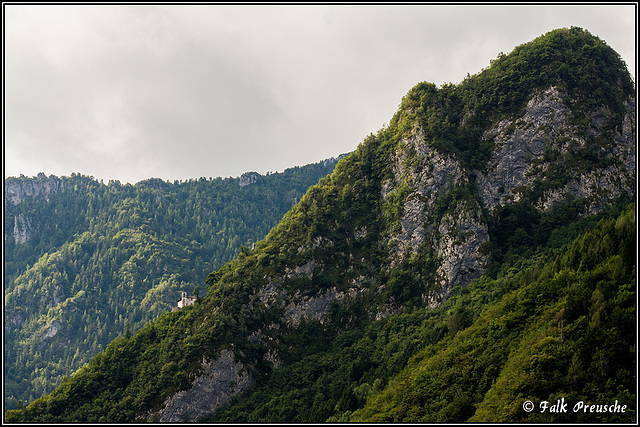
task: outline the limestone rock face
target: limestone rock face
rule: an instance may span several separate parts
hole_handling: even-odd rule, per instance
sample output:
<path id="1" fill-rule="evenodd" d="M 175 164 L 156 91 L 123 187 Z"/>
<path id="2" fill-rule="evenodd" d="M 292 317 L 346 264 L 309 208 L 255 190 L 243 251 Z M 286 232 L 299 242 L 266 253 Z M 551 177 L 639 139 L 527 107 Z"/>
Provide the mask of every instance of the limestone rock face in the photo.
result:
<path id="1" fill-rule="evenodd" d="M 635 191 L 635 99 L 627 100 L 627 113 L 620 126 L 612 129 L 613 114 L 603 107 L 592 114 L 586 127 L 584 122 L 575 125 L 570 118 L 572 112 L 565 101 L 566 95 L 553 86 L 533 95 L 520 117 L 500 121 L 482 134 L 483 142 L 492 142 L 491 157 L 481 170 L 467 169 L 456 156 L 442 152 L 427 142 L 421 129 L 417 125 L 410 136 L 404 138 L 391 157 L 393 177 L 383 183 L 381 197 L 389 213 L 391 201 L 401 199 L 401 212 L 395 228 L 388 230 L 385 241 L 391 249 L 390 269 L 397 266 L 402 260 L 426 247 L 435 253 L 438 260 L 436 286 L 422 296 L 432 308 L 444 301 L 453 287 L 466 285 L 483 273 L 487 257 L 481 250 L 483 243 L 489 242 L 488 221 L 498 207 L 521 201 L 525 193 L 536 194 L 535 209 L 544 212 L 558 203 L 569 200 L 582 200 L 586 204 L 584 215 L 597 213 L 623 193 Z M 469 189 L 472 178 L 477 186 L 476 197 L 458 197 L 453 192 L 463 188 Z M 442 200 L 455 201 L 460 198 L 454 205 L 438 204 Z"/>
<path id="2" fill-rule="evenodd" d="M 418 127 L 409 138 L 404 139 L 394 154 L 393 167 L 394 177 L 383 185 L 383 200 L 388 201 L 394 192 L 401 191 L 408 193 L 404 200 L 399 229 L 390 231 L 389 244 L 393 247 L 390 267 L 394 267 L 405 258 L 416 253 L 424 244 L 434 250 L 439 261 L 435 288 L 430 291 L 425 290 L 423 297 L 431 307 L 437 306 L 446 298 L 453 287 L 467 284 L 482 274 L 486 256 L 477 251 L 481 245 L 488 240 L 487 224 L 481 218 L 481 210 L 477 202 L 466 200 L 446 212 L 439 212 L 438 203 L 456 188 L 468 185 L 469 179 L 460 161 L 449 155 L 445 155 L 427 144 L 423 133 Z"/>
<path id="3" fill-rule="evenodd" d="M 397 245 L 394 258 L 401 259 L 406 252 L 415 252 L 426 240 L 430 226 L 427 222 L 427 216 L 433 209 L 438 198 L 454 186 L 463 185 L 467 182 L 467 178 L 460 163 L 451 156 L 447 156 L 428 146 L 423 133 L 420 129 L 416 129 L 410 137 L 404 139 L 398 150 L 394 153 L 393 166 L 394 177 L 383 185 L 382 199 L 387 202 L 393 191 L 398 191 L 404 183 L 410 190 L 409 194 L 405 196 L 403 206 L 404 211 L 400 220 L 401 227 L 398 234 L 391 237 L 391 241 Z"/>
<path id="4" fill-rule="evenodd" d="M 316 266 L 314 260 L 310 260 L 305 264 L 291 268 L 286 268 L 283 276 L 269 282 L 258 290 L 252 295 L 250 304 L 253 309 L 257 303 L 268 307 L 272 305 L 282 308 L 284 313 L 282 320 L 287 325 L 297 327 L 304 320 L 316 320 L 323 323 L 330 310 L 331 303 L 342 301 L 346 295 L 334 287 L 316 295 L 307 295 L 299 290 L 292 292 L 287 292 L 282 284 L 289 279 L 305 278 L 312 279 L 314 270 Z"/>
<path id="5" fill-rule="evenodd" d="M 39 173 L 36 179 L 26 179 L 12 178 L 5 180 L 5 206 L 8 208 L 6 214 L 10 219 L 13 215 L 13 228 L 9 229 L 5 228 L 4 241 L 7 242 L 12 238 L 16 245 L 23 244 L 30 240 L 35 227 L 37 226 L 30 217 L 21 212 L 14 215 L 8 210 L 12 207 L 18 206 L 26 197 L 33 196 L 42 196 L 48 202 L 51 195 L 63 189 L 64 187 L 64 182 L 56 176 L 46 177 L 43 173 Z"/>
<path id="6" fill-rule="evenodd" d="M 627 112 L 619 129 L 606 129 L 614 114 L 602 107 L 592 115 L 588 126 L 574 124 L 568 119 L 570 111 L 563 98 L 567 95 L 559 92 L 554 86 L 534 96 L 528 103 L 524 116 L 514 120 L 503 120 L 483 135 L 484 140 L 493 140 L 494 149 L 486 171 L 475 171 L 482 204 L 490 213 L 498 206 L 521 200 L 523 191 L 531 189 L 533 185 L 546 183 L 548 188 L 538 199 L 536 206 L 541 212 L 547 210 L 557 203 L 570 198 L 587 200 L 589 214 L 595 214 L 630 188 L 635 188 L 635 100 L 627 100 Z M 544 180 L 552 171 L 556 182 L 551 186 Z M 597 159 L 605 168 L 585 159 Z"/>
<path id="7" fill-rule="evenodd" d="M 566 131 L 567 108 L 563 103 L 557 90 L 553 86 L 546 91 L 534 97 L 529 101 L 524 115 L 515 121 L 503 120 L 495 127 L 485 132 L 483 139 L 493 139 L 495 147 L 487 169 L 487 173 L 477 172 L 477 179 L 483 206 L 492 211 L 497 205 L 501 205 L 521 199 L 517 188 L 530 185 L 533 181 L 533 161 L 542 159 L 546 144 Z"/>
<path id="8" fill-rule="evenodd" d="M 299 294 L 294 295 L 294 300 L 285 307 L 284 319 L 285 323 L 289 325 L 298 326 L 302 320 L 316 320 L 323 323 L 330 310 L 331 304 L 337 301 L 341 301 L 344 297 L 344 292 L 340 292 L 334 288 L 328 290 L 320 295 L 306 298 Z"/>
<path id="9" fill-rule="evenodd" d="M 48 202 L 50 195 L 59 191 L 64 187 L 63 181 L 53 175 L 48 178 L 42 173 L 40 173 L 35 180 L 31 179 L 27 180 L 13 179 L 5 181 L 5 204 L 18 205 L 25 197 L 37 195 L 43 195 Z"/>
<path id="10" fill-rule="evenodd" d="M 193 381 L 190 388 L 179 392 L 170 397 L 164 402 L 163 407 L 158 413 L 151 415 L 151 419 L 157 419 L 161 422 L 192 422 L 202 417 L 213 414 L 221 406 L 229 402 L 232 397 L 254 384 L 254 380 L 246 370 L 241 362 L 235 360 L 234 351 L 223 349 L 216 360 L 203 360 L 201 372 Z"/>
<path id="11" fill-rule="evenodd" d="M 18 328 L 22 327 L 24 323 L 24 314 L 20 311 L 13 311 L 5 310 L 4 322 L 5 332 L 6 336 L 10 333 L 14 326 Z"/>
<path id="12" fill-rule="evenodd" d="M 15 244 L 22 244 L 26 242 L 30 239 L 32 230 L 32 223 L 30 218 L 22 213 L 20 213 L 14 217 L 13 237 Z M 6 235 L 5 238 L 6 241 Z"/>
<path id="13" fill-rule="evenodd" d="M 488 257 L 480 251 L 481 245 L 489 240 L 488 227 L 482 219 L 481 211 L 477 206 L 461 204 L 457 206 L 453 212 L 442 219 L 438 226 L 437 238 L 432 240 L 441 261 L 438 270 L 439 282 L 435 292 L 429 296 L 429 307 L 436 307 L 447 298 L 451 289 L 457 286 L 464 286 L 480 276 L 484 271 L 483 267 Z"/>
<path id="14" fill-rule="evenodd" d="M 43 340 L 47 338 L 51 338 L 55 336 L 60 330 L 61 329 L 61 325 L 58 321 L 54 321 L 51 326 L 46 329 L 42 337 L 42 341 Z"/>
<path id="15" fill-rule="evenodd" d="M 256 183 L 260 177 L 260 174 L 259 174 L 255 172 L 247 172 L 242 174 L 239 180 L 238 184 L 241 188 L 242 187 Z"/>

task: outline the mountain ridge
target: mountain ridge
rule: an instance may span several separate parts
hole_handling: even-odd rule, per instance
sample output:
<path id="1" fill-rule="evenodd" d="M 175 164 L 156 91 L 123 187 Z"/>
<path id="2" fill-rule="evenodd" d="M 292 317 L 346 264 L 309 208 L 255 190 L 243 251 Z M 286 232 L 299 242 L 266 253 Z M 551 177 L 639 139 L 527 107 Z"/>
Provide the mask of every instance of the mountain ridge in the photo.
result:
<path id="1" fill-rule="evenodd" d="M 258 407 L 263 417 L 250 420 L 266 420 L 280 413 L 279 421 L 319 421 L 345 419 L 366 403 L 361 397 L 382 392 L 390 378 L 375 383 L 375 367 L 389 362 L 384 358 L 375 363 L 363 355 L 367 348 L 341 347 L 340 342 L 383 323 L 432 316 L 458 291 L 471 284 L 499 280 L 499 272 L 510 263 L 522 262 L 557 240 L 562 241 L 573 225 L 635 198 L 635 89 L 622 61 L 605 43 L 580 28 L 555 30 L 496 59 L 489 68 L 457 85 L 417 84 L 403 99 L 389 126 L 366 138 L 354 153 L 338 162 L 333 172 L 310 189 L 261 242 L 206 277 L 207 298 L 172 315 L 163 315 L 130 338 L 121 338 L 52 394 L 9 416 L 21 419 L 53 420 L 70 410 L 65 419 L 104 421 L 194 421 L 215 416 L 225 403 L 256 397 L 279 382 L 285 387 L 286 377 L 301 362 L 323 361 L 328 348 L 342 348 L 353 357 L 347 383 L 336 381 L 311 386 L 318 397 L 316 418 L 299 419 L 290 409 L 296 402 L 285 399 L 284 388 L 274 388 L 274 400 Z M 457 332 L 466 329 L 479 313 L 460 313 L 423 331 L 431 343 L 447 349 L 446 330 Z M 468 400 L 444 413 L 444 420 L 467 420 L 474 405 Z M 406 349 L 393 365 L 396 374 L 421 348 L 418 343 L 396 343 Z M 626 287 L 630 260 L 625 246 L 621 276 Z M 222 396 L 203 401 L 196 395 L 226 389 Z M 610 177 L 602 182 L 593 178 L 603 171 Z M 321 387 L 339 387 L 328 397 Z M 508 334 L 509 327 L 498 327 L 497 334 Z M 494 372 L 483 381 L 491 381 L 500 372 Z M 629 215 L 621 223 L 636 223 Z M 321 396 L 334 407 L 323 406 Z"/>
<path id="2" fill-rule="evenodd" d="M 249 187 L 241 186 L 242 177 L 167 182 L 157 179 L 144 180 L 134 185 L 122 185 L 117 180 L 105 184 L 77 173 L 67 177 L 47 176 L 9 178 L 5 182 L 5 236 L 4 245 L 5 407 L 12 408 L 18 400 L 29 402 L 52 389 L 64 375 L 69 375 L 106 347 L 111 340 L 129 329 L 135 331 L 147 321 L 171 308 L 182 291 L 192 292 L 205 279 L 207 274 L 262 237 L 314 182 L 331 171 L 338 159 L 334 158 L 302 167 L 290 168 L 283 172 L 261 176 Z"/>

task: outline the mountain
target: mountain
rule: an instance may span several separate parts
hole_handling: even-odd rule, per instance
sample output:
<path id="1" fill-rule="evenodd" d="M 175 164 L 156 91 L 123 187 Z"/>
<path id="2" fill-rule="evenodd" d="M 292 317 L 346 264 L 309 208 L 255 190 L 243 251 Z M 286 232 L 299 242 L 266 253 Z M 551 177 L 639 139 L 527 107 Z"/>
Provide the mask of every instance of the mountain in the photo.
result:
<path id="1" fill-rule="evenodd" d="M 30 402 L 53 389 L 63 377 L 69 375 L 86 363 L 119 335 L 137 330 L 148 321 L 174 308 L 181 291 L 191 292 L 204 281 L 208 273 L 234 258 L 243 247 L 249 247 L 262 238 L 302 196 L 308 188 L 334 169 L 338 157 L 313 164 L 263 176 L 254 172 L 245 173 L 239 178 L 191 180 L 171 183 L 158 179 L 149 179 L 133 185 L 123 185 L 116 181 L 104 184 L 89 177 L 74 174 L 70 177 L 44 176 L 5 179 L 4 281 L 5 285 L 4 336 L 4 362 L 5 406 L 10 410 L 18 401 Z"/>
<path id="2" fill-rule="evenodd" d="M 25 408 L 6 413 L 6 421 L 166 421 L 264 422 L 355 421 L 635 421 L 635 178 L 636 129 L 635 87 L 623 61 L 606 43 L 581 28 L 557 29 L 496 58 L 487 68 L 456 85 L 418 84 L 407 93 L 388 126 L 365 139 L 355 152 L 339 161 L 333 172 L 311 188 L 263 239 L 206 277 L 207 296 L 180 311 L 162 314 L 132 335 L 122 335 L 54 391 Z M 566 404 L 600 405 L 600 411 L 541 412 L 544 403 L 562 400 Z M 525 412 L 531 403 L 537 411 Z"/>

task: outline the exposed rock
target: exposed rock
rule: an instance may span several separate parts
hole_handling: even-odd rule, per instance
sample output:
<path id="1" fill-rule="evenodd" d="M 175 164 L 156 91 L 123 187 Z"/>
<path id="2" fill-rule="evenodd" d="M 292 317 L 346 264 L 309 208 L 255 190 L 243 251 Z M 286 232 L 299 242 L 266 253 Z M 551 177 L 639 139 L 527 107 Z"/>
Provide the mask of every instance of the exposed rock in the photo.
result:
<path id="1" fill-rule="evenodd" d="M 323 166 L 328 166 L 336 164 L 338 161 L 352 153 L 345 153 L 335 157 L 331 157 L 322 161 Z"/>
<path id="2" fill-rule="evenodd" d="M 309 298 L 301 297 L 299 293 L 294 294 L 294 300 L 285 307 L 284 321 L 291 326 L 298 326 L 302 320 L 316 320 L 323 324 L 333 302 L 340 301 L 345 297 L 344 292 L 339 292 L 335 287 L 330 289 L 318 296 Z"/>
<path id="3" fill-rule="evenodd" d="M 13 310 L 7 310 L 7 307 L 5 306 L 4 324 L 5 330 L 5 334 L 9 334 L 14 326 L 20 329 L 23 325 L 25 320 L 24 315 L 21 311 Z"/>
<path id="4" fill-rule="evenodd" d="M 61 329 L 61 325 L 58 321 L 54 321 L 45 331 L 42 336 L 41 341 L 45 339 L 54 337 L 60 330 Z"/>
<path id="5" fill-rule="evenodd" d="M 627 103 L 627 113 L 622 122 L 622 126 L 614 131 L 611 143 L 600 148 L 600 156 L 607 159 L 610 165 L 605 168 L 588 171 L 573 178 L 564 187 L 548 190 L 538 202 L 537 208 L 545 210 L 568 198 L 581 199 L 586 199 L 588 202 L 586 214 L 594 214 L 599 212 L 607 206 L 609 202 L 617 198 L 625 192 L 630 191 L 635 194 L 636 174 L 636 142 L 635 102 L 630 99 Z M 602 129 L 612 118 L 612 113 L 605 109 L 599 109 L 592 117 L 592 136 L 597 136 Z"/>
<path id="6" fill-rule="evenodd" d="M 52 290 L 50 287 L 49 289 L 41 288 L 43 291 L 47 290 L 41 295 L 40 301 L 47 301 L 46 306 L 50 308 L 57 306 L 64 300 L 64 291 L 60 285 L 55 285 Z"/>
<path id="7" fill-rule="evenodd" d="M 270 349 L 269 348 L 265 354 L 265 360 L 266 360 L 271 363 L 274 369 L 280 367 L 282 362 L 278 356 L 277 351 Z"/>
<path id="8" fill-rule="evenodd" d="M 605 133 L 604 127 L 612 121 L 613 114 L 606 109 L 599 109 L 591 116 L 591 125 L 585 137 L 584 126 L 569 125 L 570 110 L 562 100 L 566 95 L 551 87 L 530 99 L 523 117 L 513 120 L 504 120 L 484 134 L 484 140 L 494 140 L 494 149 L 486 171 L 475 171 L 482 204 L 490 213 L 499 205 L 520 201 L 523 189 L 530 187 L 536 180 L 543 181 L 550 166 L 562 170 L 566 157 L 581 156 L 581 152 L 587 149 L 587 138 L 595 139 Z M 635 102 L 629 99 L 627 114 L 623 120 L 621 128 L 608 135 L 609 144 L 601 143 L 600 147 L 589 147 L 596 151 L 599 158 L 606 158 L 610 165 L 605 168 L 583 171 L 566 171 L 575 174 L 569 181 L 558 187 L 548 189 L 538 201 L 536 207 L 543 211 L 568 198 L 589 199 L 588 214 L 596 213 L 628 189 L 634 187 L 635 177 Z M 555 153 L 556 159 L 543 161 L 545 152 Z"/>
<path id="9" fill-rule="evenodd" d="M 10 207 L 15 206 L 21 203 L 26 197 L 33 196 L 43 196 L 48 203 L 50 196 L 64 188 L 64 182 L 59 178 L 53 175 L 46 177 L 43 173 L 39 173 L 37 177 L 33 178 L 8 178 L 5 182 L 5 206 Z M 14 217 L 14 225 L 13 230 L 9 230 L 5 229 L 5 234 L 4 238 L 6 243 L 12 236 L 15 244 L 24 244 L 30 239 L 36 225 L 32 223 L 32 219 L 21 212 Z"/>
<path id="10" fill-rule="evenodd" d="M 478 207 L 474 208 L 466 204 L 459 204 L 454 212 L 442 218 L 438 228 L 438 238 L 433 240 L 438 256 L 442 259 L 437 271 L 439 281 L 436 292 L 428 296 L 428 305 L 433 308 L 446 300 L 451 289 L 457 286 L 465 285 L 477 278 L 483 273 L 485 264 L 488 256 L 479 251 L 481 245 L 489 240 L 487 224 L 481 220 L 481 213 Z"/>
<path id="11" fill-rule="evenodd" d="M 303 295 L 298 289 L 292 294 L 287 293 L 282 284 L 291 279 L 304 278 L 311 279 L 316 266 L 315 260 L 309 260 L 307 263 L 293 268 L 285 267 L 285 274 L 276 280 L 272 281 L 261 287 L 250 297 L 249 305 L 253 307 L 256 302 L 261 302 L 267 309 L 273 305 L 284 308 L 284 316 L 282 320 L 287 324 L 291 326 L 298 326 L 302 320 L 318 320 L 322 324 L 329 311 L 332 302 L 337 301 L 341 301 L 345 296 L 345 292 L 340 292 L 334 287 L 319 295 L 315 296 L 309 296 Z"/>
<path id="12" fill-rule="evenodd" d="M 501 121 L 496 127 L 485 132 L 483 137 L 486 141 L 493 139 L 494 149 L 487 168 L 487 173 L 477 172 L 477 179 L 482 205 L 492 211 L 496 206 L 520 200 L 521 195 L 517 190 L 523 186 L 530 185 L 534 178 L 532 160 L 542 159 L 546 145 L 552 143 L 558 137 L 568 132 L 566 121 L 569 111 L 561 99 L 561 95 L 554 86 L 533 97 L 528 103 L 524 115 L 518 119 Z"/>
<path id="13" fill-rule="evenodd" d="M 414 253 L 425 243 L 428 230 L 424 227 L 429 227 L 427 216 L 434 206 L 438 197 L 446 193 L 455 185 L 460 185 L 466 182 L 461 165 L 452 157 L 443 155 L 438 151 L 427 145 L 422 129 L 416 129 L 410 137 L 403 140 L 400 149 L 395 153 L 393 165 L 394 178 L 383 185 L 382 199 L 386 202 L 392 191 L 397 190 L 404 184 L 410 186 L 411 192 L 404 200 L 402 217 L 400 219 L 400 232 L 391 238 L 391 243 L 396 245 L 391 267 L 400 261 L 406 253 Z"/>
<path id="14" fill-rule="evenodd" d="M 631 184 L 631 177 L 627 176 L 626 170 L 622 170 L 619 166 L 612 166 L 605 169 L 589 172 L 574 179 L 561 188 L 548 190 L 539 202 L 536 207 L 542 210 L 550 209 L 552 206 L 569 198 L 580 199 L 588 199 L 588 204 L 586 214 L 590 215 L 595 214 L 601 211 L 610 204 L 609 201 L 617 198 L 625 191 L 625 187 Z"/>
<path id="15" fill-rule="evenodd" d="M 268 308 L 270 305 L 275 304 L 281 305 L 283 299 L 277 285 L 273 282 L 269 282 L 268 284 L 258 290 L 252 300 L 256 298 L 263 304 Z"/>
<path id="16" fill-rule="evenodd" d="M 555 87 L 550 87 L 533 96 L 527 104 L 523 114 L 520 118 L 502 120 L 484 133 L 483 140 L 493 142 L 492 156 L 483 170 L 467 170 L 455 156 L 442 153 L 428 143 L 419 127 L 402 140 L 392 157 L 393 177 L 383 183 L 381 197 L 385 204 L 400 197 L 402 210 L 394 230 L 387 230 L 386 242 L 391 250 L 390 269 L 398 265 L 407 255 L 416 253 L 424 244 L 434 250 L 439 261 L 436 291 L 425 297 L 430 307 L 436 306 L 446 299 L 452 287 L 466 284 L 483 274 L 486 256 L 480 253 L 479 247 L 490 239 L 484 211 L 490 215 L 499 206 L 519 201 L 535 182 L 549 186 L 536 201 L 537 209 L 544 211 L 567 199 L 582 199 L 587 201 L 586 214 L 596 214 L 625 191 L 635 191 L 635 100 L 628 100 L 628 112 L 618 129 L 610 130 L 613 114 L 602 107 L 591 116 L 591 123 L 585 134 L 584 127 L 570 124 L 571 111 L 563 99 L 567 96 Z M 455 188 L 469 188 L 469 177 L 475 177 L 480 204 L 474 200 L 467 200 L 455 207 L 448 206 L 443 214 L 437 203 Z M 572 159 L 583 164 L 581 170 L 564 170 L 564 161 Z M 571 178 L 553 181 L 547 174 L 550 168 Z M 595 151 L 598 163 L 589 164 L 584 153 Z"/>
<path id="17" fill-rule="evenodd" d="M 17 178 L 5 180 L 5 203 L 15 205 L 19 204 L 25 197 L 37 195 L 43 195 L 46 201 L 49 202 L 49 196 L 59 191 L 64 188 L 64 184 L 61 179 L 53 175 L 47 178 L 43 173 L 39 173 L 36 179 L 17 179 Z"/>
<path id="18" fill-rule="evenodd" d="M 393 191 L 397 191 L 403 185 L 407 186 L 409 194 L 403 201 L 403 212 L 399 221 L 400 227 L 395 233 L 391 230 L 389 242 L 394 247 L 390 269 L 398 264 L 406 255 L 415 253 L 424 245 L 428 245 L 435 251 L 440 263 L 437 271 L 438 281 L 436 294 L 425 296 L 430 306 L 436 306 L 446 298 L 452 287 L 467 284 L 482 273 L 486 257 L 478 253 L 479 246 L 488 240 L 488 232 L 486 224 L 481 220 L 480 207 L 471 203 L 465 203 L 455 207 L 454 211 L 441 218 L 436 218 L 434 214 L 438 200 L 456 187 L 468 185 L 468 179 L 460 162 L 453 157 L 445 155 L 427 144 L 422 131 L 417 128 L 410 137 L 402 140 L 401 149 L 396 152 L 393 166 L 394 178 L 383 185 L 383 200 L 387 201 Z"/>
<path id="19" fill-rule="evenodd" d="M 230 401 L 232 397 L 253 385 L 254 381 L 241 362 L 235 360 L 234 352 L 224 348 L 217 359 L 213 361 L 203 359 L 201 368 L 202 373 L 196 377 L 188 390 L 183 390 L 170 397 L 164 402 L 163 407 L 158 413 L 151 416 L 152 420 L 157 418 L 161 422 L 194 422 L 200 418 L 214 414 L 218 408 Z"/>
<path id="20" fill-rule="evenodd" d="M 305 277 L 311 279 L 313 276 L 313 272 L 315 268 L 315 260 L 310 260 L 302 266 L 297 266 L 292 269 L 288 267 L 285 268 L 285 278 L 296 278 Z"/>
<path id="21" fill-rule="evenodd" d="M 14 217 L 13 237 L 15 244 L 21 244 L 26 243 L 30 239 L 32 230 L 32 223 L 30 218 L 22 213 L 20 213 Z"/>
<path id="22" fill-rule="evenodd" d="M 396 239 L 397 245 L 397 257 L 401 257 L 406 253 L 415 253 L 419 247 L 423 245 L 425 241 L 425 230 L 423 225 L 425 217 L 425 202 L 417 197 L 413 197 L 405 200 L 403 208 L 404 209 L 402 218 L 400 219 L 401 231 Z"/>
<path id="23" fill-rule="evenodd" d="M 275 348 L 271 348 L 274 341 L 274 338 L 268 335 L 264 334 L 260 328 L 249 335 L 247 339 L 250 343 L 254 344 L 259 343 L 264 345 L 268 348 L 264 354 L 263 359 L 271 363 L 272 367 L 275 368 L 281 366 L 282 362 L 278 356 L 278 352 Z M 266 328 L 271 330 L 280 328 L 274 324 L 273 324 Z"/>
<path id="24" fill-rule="evenodd" d="M 258 179 L 261 175 L 256 172 L 246 172 L 241 175 L 238 185 L 241 187 L 256 183 Z"/>

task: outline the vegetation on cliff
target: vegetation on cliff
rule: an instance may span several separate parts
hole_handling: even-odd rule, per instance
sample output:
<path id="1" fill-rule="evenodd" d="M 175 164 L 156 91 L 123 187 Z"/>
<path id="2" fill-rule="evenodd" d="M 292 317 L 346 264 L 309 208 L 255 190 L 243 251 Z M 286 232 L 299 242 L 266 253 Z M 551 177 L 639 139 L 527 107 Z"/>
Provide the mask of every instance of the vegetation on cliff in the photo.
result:
<path id="1" fill-rule="evenodd" d="M 539 403 L 563 397 L 573 405 L 579 402 L 613 404 L 616 400 L 632 405 L 635 400 L 635 205 L 629 205 L 620 215 L 586 219 L 579 224 L 591 230 L 560 247 L 549 245 L 539 249 L 531 256 L 503 266 L 496 279 L 484 277 L 463 288 L 457 289 L 445 303 L 433 310 L 418 309 L 393 316 L 341 335 L 319 351 L 275 372 L 262 386 L 219 411 L 210 421 L 223 422 L 301 422 L 312 420 L 375 422 L 419 422 L 484 421 L 496 422 L 595 421 L 633 421 L 636 409 L 629 406 L 624 414 L 554 413 L 527 413 L 521 407 L 526 400 Z M 567 238 L 575 234 L 575 228 L 566 227 L 561 230 Z"/>

